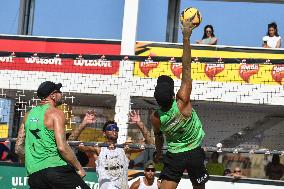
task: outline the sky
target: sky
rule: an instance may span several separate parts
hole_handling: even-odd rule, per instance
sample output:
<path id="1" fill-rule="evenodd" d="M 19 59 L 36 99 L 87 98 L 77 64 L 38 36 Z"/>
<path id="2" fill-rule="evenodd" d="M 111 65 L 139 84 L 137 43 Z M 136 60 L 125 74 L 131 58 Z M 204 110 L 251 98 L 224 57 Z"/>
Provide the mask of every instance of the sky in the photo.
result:
<path id="1" fill-rule="evenodd" d="M 34 23 L 33 35 L 38 36 L 70 37 L 79 38 L 112 39 L 121 39 L 123 16 L 124 0 L 52 0 L 45 1 L 43 0 L 36 0 L 35 18 Z M 181 10 L 190 7 L 195 7 L 201 12 L 203 20 L 200 26 L 193 31 L 191 43 L 193 43 L 201 38 L 203 34 L 203 29 L 205 25 L 210 24 L 214 26 L 215 34 L 218 39 L 218 45 L 260 47 L 262 42 L 262 37 L 267 33 L 267 24 L 273 21 L 277 23 L 280 36 L 284 37 L 284 4 L 254 3 L 203 1 L 199 0 L 181 0 Z M 137 40 L 164 42 L 166 37 L 167 6 L 167 0 L 140 0 L 139 8 L 137 34 Z M 0 0 L 0 34 L 17 34 L 19 7 L 19 0 Z M 179 32 L 179 42 L 181 42 L 181 32 Z"/>

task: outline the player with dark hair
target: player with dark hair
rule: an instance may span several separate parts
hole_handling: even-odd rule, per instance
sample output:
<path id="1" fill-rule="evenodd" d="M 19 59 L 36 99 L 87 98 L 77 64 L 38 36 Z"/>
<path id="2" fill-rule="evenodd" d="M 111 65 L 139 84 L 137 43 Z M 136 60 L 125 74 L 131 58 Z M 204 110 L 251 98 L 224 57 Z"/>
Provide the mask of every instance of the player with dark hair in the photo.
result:
<path id="1" fill-rule="evenodd" d="M 175 189 L 180 181 L 184 171 L 187 170 L 194 189 L 201 189 L 205 188 L 205 183 L 210 179 L 204 164 L 205 155 L 204 151 L 201 147 L 202 140 L 205 134 L 202 128 L 201 122 L 191 104 L 190 97 L 192 89 L 191 68 L 191 51 L 189 39 L 192 31 L 192 23 L 187 19 L 183 24 L 183 41 L 182 70 L 182 79 L 180 88 L 175 97 L 174 88 L 174 82 L 172 78 L 164 75 L 159 77 L 155 89 L 154 96 L 160 108 L 151 115 L 151 122 L 154 128 L 155 140 L 157 153 L 156 158 L 159 159 L 162 157 L 162 148 L 164 141 L 163 134 L 165 135 L 168 147 L 166 155 L 164 157 L 164 168 L 160 175 L 160 179 L 162 180 L 161 189 Z"/>

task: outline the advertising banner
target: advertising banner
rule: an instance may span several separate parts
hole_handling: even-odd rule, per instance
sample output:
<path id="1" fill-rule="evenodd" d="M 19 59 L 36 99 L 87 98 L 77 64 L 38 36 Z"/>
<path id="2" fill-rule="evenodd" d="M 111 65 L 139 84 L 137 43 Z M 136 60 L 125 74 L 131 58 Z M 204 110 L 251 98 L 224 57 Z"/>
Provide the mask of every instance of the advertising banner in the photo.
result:
<path id="1" fill-rule="evenodd" d="M 81 39 L 59 38 L 12 36 L 0 36 L 0 51 L 13 52 L 21 52 L 42 53 L 71 54 L 87 54 L 110 55 L 120 55 L 120 41 L 101 40 Z M 11 70 L 34 71 L 54 72 L 71 73 L 97 74 L 108 75 L 113 75 L 117 73 L 119 69 L 119 61 L 111 61 L 103 59 L 92 60 L 82 59 L 63 59 L 58 57 L 50 58 L 40 58 L 35 56 L 26 58 L 18 58 L 11 56 L 7 57 L 0 57 L 0 70 Z"/>
<path id="2" fill-rule="evenodd" d="M 121 41 L 105 40 L 81 39 L 67 38 L 38 37 L 24 36 L 12 36 L 0 35 L 0 51 L 17 52 L 21 52 L 44 53 L 56 53 L 61 54 L 65 53 L 72 54 L 90 54 L 111 55 L 119 55 L 121 47 L 120 42 Z"/>
<path id="3" fill-rule="evenodd" d="M 284 187 L 284 181 L 276 181 L 257 179 L 242 179 L 236 182 L 232 182 L 232 178 L 224 177 L 217 177 L 212 176 L 209 181 L 206 185 L 206 188 L 213 189 L 217 187 L 220 189 L 241 189 L 245 188 L 262 189 L 264 188 L 269 189 L 279 189 Z M 25 189 L 29 188 L 28 185 L 28 178 L 26 175 L 26 171 L 24 167 L 16 165 L 4 163 L 0 163 L 0 189 Z M 86 169 L 86 177 L 84 178 L 85 182 L 89 185 L 91 189 L 99 189 L 98 177 L 94 169 Z M 129 187 L 135 181 L 143 175 L 143 171 L 129 170 Z M 186 179 L 186 175 L 182 178 L 177 189 L 192 188 L 192 183 L 191 185 L 190 179 Z"/>
<path id="4" fill-rule="evenodd" d="M 284 50 L 280 50 L 276 51 L 259 49 L 231 48 L 205 47 L 192 46 L 192 58 L 195 60 L 192 64 L 192 79 L 195 80 L 206 81 L 229 82 L 261 84 L 281 85 L 284 77 Z M 160 75 L 168 75 L 176 79 L 181 79 L 182 63 L 172 59 L 167 62 L 162 62 L 152 61 L 151 57 L 155 56 L 182 57 L 182 49 L 181 45 L 158 44 L 148 43 L 150 44 L 141 43 L 137 43 L 136 50 L 136 55 L 149 56 L 147 60 L 135 63 L 134 76 L 144 78 L 156 78 Z M 199 57 L 214 58 L 218 58 L 218 62 L 212 62 L 200 63 L 198 60 Z M 268 60 L 260 64 L 247 64 L 246 59 L 252 59 L 264 59 Z M 283 64 L 271 65 L 268 61 L 272 59 L 283 59 Z M 233 64 L 226 64 L 222 63 L 222 58 L 231 58 L 240 63 L 231 62 Z"/>
<path id="5" fill-rule="evenodd" d="M 0 189 L 27 189 L 29 188 L 28 183 L 28 177 L 27 177 L 25 168 L 21 166 L 15 166 L 11 164 L 8 166 L 3 163 L 1 164 L 0 165 Z M 91 189 L 99 189 L 98 180 L 98 178 L 96 172 L 92 169 L 87 169 L 86 172 L 86 177 L 84 178 L 85 182 L 89 185 Z"/>
<path id="6" fill-rule="evenodd" d="M 77 73 L 92 74 L 113 75 L 117 73 L 119 69 L 119 61 L 113 61 L 102 59 L 93 60 L 79 59 L 74 60 L 72 59 L 64 59 L 55 57 L 55 58 L 48 59 L 36 57 L 24 58 L 14 58 L 12 56 L 8 57 L 0 57 L 0 70 L 11 70 L 34 71 L 54 72 L 71 73 Z"/>

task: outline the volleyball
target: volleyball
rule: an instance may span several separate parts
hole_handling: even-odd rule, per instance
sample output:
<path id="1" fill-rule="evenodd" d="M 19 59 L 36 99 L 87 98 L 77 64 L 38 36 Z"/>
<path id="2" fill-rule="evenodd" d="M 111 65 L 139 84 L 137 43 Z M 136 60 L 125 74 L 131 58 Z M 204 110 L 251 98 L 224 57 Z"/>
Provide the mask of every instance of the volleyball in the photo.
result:
<path id="1" fill-rule="evenodd" d="M 191 20 L 193 24 L 193 28 L 195 28 L 199 26 L 202 20 L 202 18 L 201 14 L 198 9 L 193 7 L 189 7 L 182 11 L 181 15 L 180 16 L 180 20 L 182 24 L 183 22 L 183 21 L 187 19 Z"/>

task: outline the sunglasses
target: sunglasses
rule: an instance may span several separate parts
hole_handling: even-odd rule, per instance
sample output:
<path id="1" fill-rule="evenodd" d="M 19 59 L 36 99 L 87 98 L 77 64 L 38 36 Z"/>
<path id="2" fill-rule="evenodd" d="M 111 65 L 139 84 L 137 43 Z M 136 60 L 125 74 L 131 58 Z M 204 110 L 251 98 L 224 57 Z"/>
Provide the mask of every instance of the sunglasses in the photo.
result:
<path id="1" fill-rule="evenodd" d="M 118 128 L 117 124 L 110 124 L 106 127 L 106 131 L 113 131 L 113 130 L 117 132 L 119 132 L 119 128 Z"/>
<path id="2" fill-rule="evenodd" d="M 212 31 L 210 30 L 206 30 L 206 33 L 212 33 Z"/>
<path id="3" fill-rule="evenodd" d="M 242 171 L 240 170 L 235 170 L 234 173 L 240 173 Z"/>
<path id="4" fill-rule="evenodd" d="M 146 168 L 145 171 L 147 172 L 151 172 L 149 171 L 154 172 L 156 171 L 155 168 Z"/>

